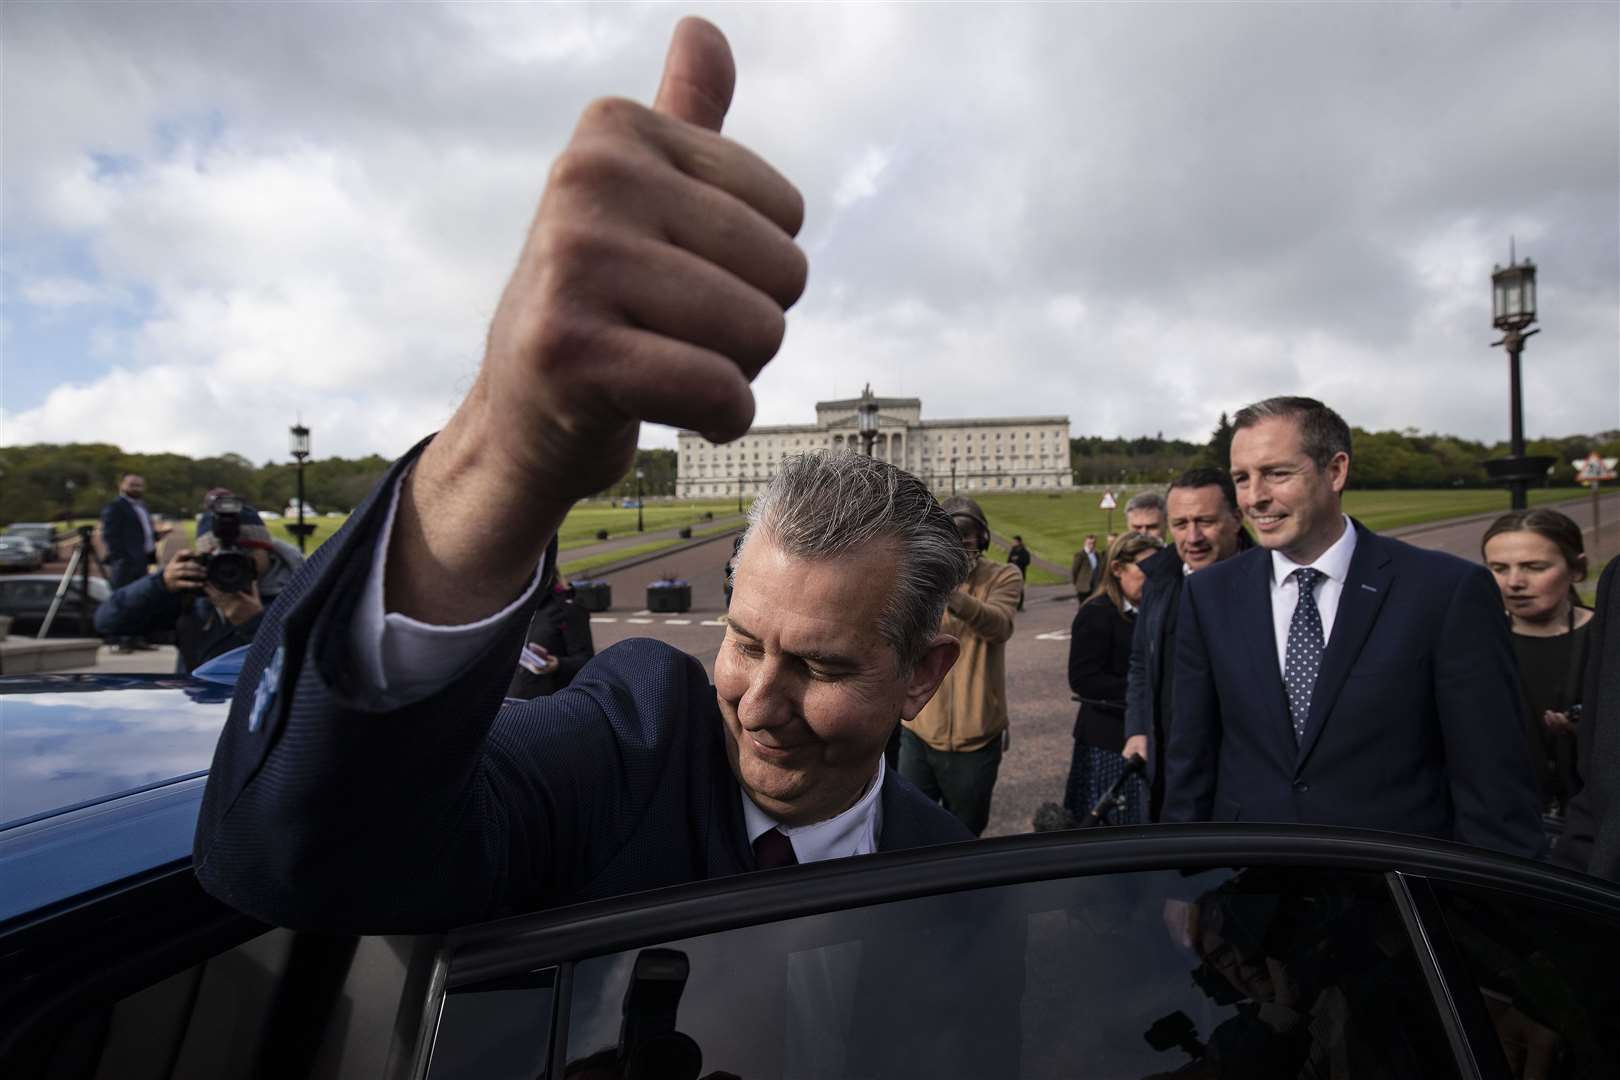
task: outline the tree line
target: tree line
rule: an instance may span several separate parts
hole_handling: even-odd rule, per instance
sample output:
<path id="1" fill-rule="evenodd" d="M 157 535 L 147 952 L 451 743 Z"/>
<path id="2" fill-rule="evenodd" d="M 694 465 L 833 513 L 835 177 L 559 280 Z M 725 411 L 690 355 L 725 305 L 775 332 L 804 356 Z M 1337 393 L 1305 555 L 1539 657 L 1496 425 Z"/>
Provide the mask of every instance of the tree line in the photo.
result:
<path id="1" fill-rule="evenodd" d="M 296 497 L 296 464 L 272 461 L 257 466 L 237 453 L 195 459 L 181 454 L 131 454 L 107 443 L 0 446 L 0 522 L 94 518 L 105 503 L 115 496 L 121 476 L 132 471 L 146 478 L 148 505 L 156 512 L 181 518 L 199 513 L 210 488 L 226 487 L 260 509 L 280 511 Z M 1357 489 L 1491 487 L 1483 462 L 1509 453 L 1505 442 L 1490 444 L 1415 430 L 1376 432 L 1354 429 L 1352 483 Z M 1158 484 L 1193 466 L 1227 467 L 1232 431 L 1229 419 L 1224 413 L 1205 444 L 1155 436 L 1121 437 L 1082 436 L 1070 439 L 1071 468 L 1079 484 Z M 353 510 L 386 472 L 390 459 L 373 454 L 362 458 L 317 458 L 305 464 L 305 499 L 319 512 Z M 1574 486 L 1572 462 L 1592 452 L 1620 458 L 1620 429 L 1594 434 L 1530 440 L 1527 453 L 1555 458 L 1550 486 Z M 669 449 L 641 449 L 623 478 L 601 495 L 618 499 L 637 494 L 636 469 L 642 469 L 641 490 L 645 497 L 672 496 L 676 490 L 677 454 Z"/>
<path id="2" fill-rule="evenodd" d="M 1510 455 L 1506 440 L 1491 444 L 1409 428 L 1403 431 L 1372 431 L 1352 429 L 1352 487 L 1370 489 L 1490 488 L 1492 484 L 1483 462 Z M 1186 469 L 1198 466 L 1228 467 L 1233 430 L 1228 415 L 1222 414 L 1208 441 L 1201 445 L 1160 435 L 1131 438 L 1084 437 L 1071 439 L 1071 462 L 1078 484 L 1159 483 Z M 1607 457 L 1620 457 L 1620 429 L 1593 434 L 1527 440 L 1527 455 L 1552 457 L 1555 463 L 1547 485 L 1576 487 L 1572 462 L 1594 452 Z"/>

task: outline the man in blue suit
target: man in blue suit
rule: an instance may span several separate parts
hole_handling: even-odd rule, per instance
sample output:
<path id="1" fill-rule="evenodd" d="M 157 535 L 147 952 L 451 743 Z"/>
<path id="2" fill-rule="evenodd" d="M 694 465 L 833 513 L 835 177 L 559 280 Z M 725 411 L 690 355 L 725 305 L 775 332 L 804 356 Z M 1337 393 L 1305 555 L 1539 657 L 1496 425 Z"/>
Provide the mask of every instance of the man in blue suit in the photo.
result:
<path id="1" fill-rule="evenodd" d="M 558 163 L 493 323 L 479 379 L 443 430 L 407 455 L 265 614 L 211 768 L 195 845 L 196 874 L 222 900 L 279 925 L 346 932 L 429 931 L 550 905 L 788 864 L 970 838 L 964 827 L 883 764 L 883 751 L 897 723 L 917 715 L 956 659 L 959 643 L 939 631 L 946 602 L 969 568 L 953 523 L 917 478 L 864 455 L 811 455 L 786 461 L 753 509 L 712 685 L 698 661 L 658 641 L 626 641 L 597 655 L 562 693 L 531 701 L 502 701 L 551 558 L 546 550 L 573 501 L 610 487 L 631 466 L 642 420 L 702 430 L 720 442 L 745 434 L 755 412 L 749 383 L 776 351 L 807 270 L 794 238 L 804 212 L 798 192 L 761 160 L 718 134 L 735 78 L 728 44 L 712 25 L 688 18 L 678 26 L 654 109 L 615 99 L 590 105 Z"/>
<path id="2" fill-rule="evenodd" d="M 1254 821 L 1356 826 L 1436 836 L 1533 857 L 1544 850 L 1534 786 L 1519 727 L 1517 672 L 1498 591 L 1483 567 L 1376 535 L 1344 515 L 1340 504 L 1352 461 L 1349 428 L 1337 414 L 1313 398 L 1278 397 L 1250 405 L 1235 416 L 1230 468 L 1241 507 L 1261 547 L 1187 578 L 1181 599 L 1171 727 L 1167 741 L 1165 821 Z"/>

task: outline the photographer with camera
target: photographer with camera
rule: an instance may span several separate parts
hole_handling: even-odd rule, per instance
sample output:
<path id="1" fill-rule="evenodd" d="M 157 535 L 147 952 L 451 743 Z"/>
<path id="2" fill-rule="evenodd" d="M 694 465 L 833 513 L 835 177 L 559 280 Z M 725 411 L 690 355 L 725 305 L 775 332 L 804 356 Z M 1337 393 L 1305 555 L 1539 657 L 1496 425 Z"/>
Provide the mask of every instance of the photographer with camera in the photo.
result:
<path id="1" fill-rule="evenodd" d="M 252 641 L 264 612 L 304 560 L 292 545 L 273 541 L 257 511 L 235 496 L 221 495 L 211 500 L 210 509 L 198 517 L 195 548 L 181 551 L 160 570 L 115 590 L 96 612 L 95 627 L 101 635 L 130 636 L 173 630 L 178 648 L 177 673 L 187 674 L 206 661 Z"/>

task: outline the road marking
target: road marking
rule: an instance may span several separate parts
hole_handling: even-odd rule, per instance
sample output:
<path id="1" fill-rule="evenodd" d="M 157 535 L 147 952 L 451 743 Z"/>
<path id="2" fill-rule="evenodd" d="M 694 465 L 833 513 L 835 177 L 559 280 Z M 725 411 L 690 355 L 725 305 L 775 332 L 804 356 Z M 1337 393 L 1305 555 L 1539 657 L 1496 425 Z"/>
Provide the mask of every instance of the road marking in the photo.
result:
<path id="1" fill-rule="evenodd" d="M 630 617 L 625 620 L 628 624 L 644 625 L 651 624 L 654 620 L 647 618 L 640 618 Z"/>
<path id="2" fill-rule="evenodd" d="M 589 621 L 594 624 L 599 623 L 617 623 L 618 617 L 610 617 L 598 616 L 592 615 Z"/>
<path id="3" fill-rule="evenodd" d="M 718 619 L 704 621 L 699 625 L 708 626 L 727 626 L 726 620 Z"/>
<path id="4" fill-rule="evenodd" d="M 687 619 L 667 619 L 663 621 L 665 625 L 685 626 L 691 624 L 691 620 Z"/>
<path id="5" fill-rule="evenodd" d="M 1071 632 L 1067 630 L 1059 630 L 1036 635 L 1037 640 L 1061 641 L 1070 640 L 1071 636 Z"/>
<path id="6" fill-rule="evenodd" d="M 650 610 L 645 609 L 633 613 L 637 616 L 647 616 L 653 614 Z"/>

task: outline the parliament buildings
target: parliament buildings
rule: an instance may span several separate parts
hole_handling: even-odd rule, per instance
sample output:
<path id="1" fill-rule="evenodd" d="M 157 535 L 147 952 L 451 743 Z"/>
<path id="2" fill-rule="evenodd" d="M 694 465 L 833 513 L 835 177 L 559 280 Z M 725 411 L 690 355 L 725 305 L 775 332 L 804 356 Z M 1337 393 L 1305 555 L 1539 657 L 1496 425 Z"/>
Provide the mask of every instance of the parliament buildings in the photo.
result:
<path id="1" fill-rule="evenodd" d="M 868 387 L 860 398 L 818 402 L 814 424 L 758 426 L 733 443 L 717 447 L 695 431 L 679 432 L 676 494 L 682 498 L 754 494 L 760 491 L 785 457 L 816 450 L 861 452 L 859 417 L 863 410 L 877 415 L 872 454 L 922 477 L 939 496 L 956 492 L 1070 489 L 1069 420 L 1064 416 L 922 419 L 920 398 L 875 398 Z"/>

